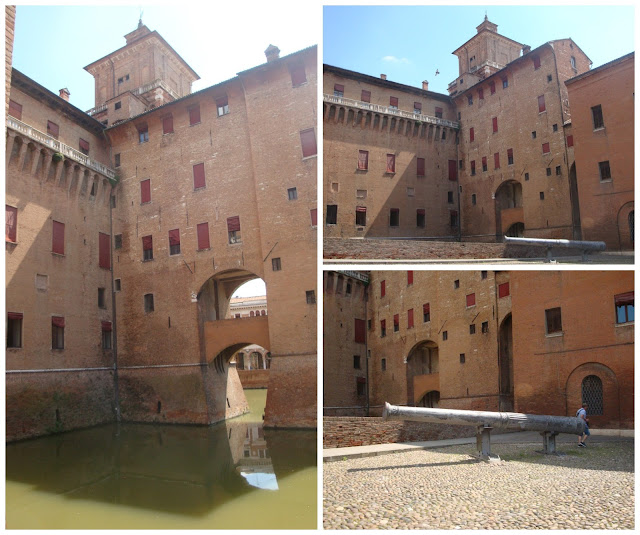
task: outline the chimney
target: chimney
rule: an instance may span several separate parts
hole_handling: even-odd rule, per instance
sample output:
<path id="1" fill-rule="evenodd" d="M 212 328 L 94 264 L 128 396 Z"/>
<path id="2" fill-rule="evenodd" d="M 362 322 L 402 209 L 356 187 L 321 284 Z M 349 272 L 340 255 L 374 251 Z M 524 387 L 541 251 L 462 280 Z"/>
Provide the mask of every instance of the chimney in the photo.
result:
<path id="1" fill-rule="evenodd" d="M 280 51 L 276 46 L 270 44 L 268 48 L 265 50 L 265 54 L 267 61 L 267 62 L 271 62 L 275 60 L 279 59 L 279 55 Z"/>
<path id="2" fill-rule="evenodd" d="M 524 55 L 530 52 L 531 50 L 531 46 L 529 45 L 524 45 L 522 48 L 522 54 Z"/>
<path id="3" fill-rule="evenodd" d="M 424 91 L 428 91 L 428 81 L 424 80 L 422 83 L 422 88 Z"/>
<path id="4" fill-rule="evenodd" d="M 66 101 L 69 102 L 70 93 L 68 89 L 67 88 L 63 88 L 59 90 L 59 96 Z"/>
<path id="5" fill-rule="evenodd" d="M 382 80 L 386 80 L 387 79 L 387 75 L 385 74 L 381 74 L 380 76 Z"/>

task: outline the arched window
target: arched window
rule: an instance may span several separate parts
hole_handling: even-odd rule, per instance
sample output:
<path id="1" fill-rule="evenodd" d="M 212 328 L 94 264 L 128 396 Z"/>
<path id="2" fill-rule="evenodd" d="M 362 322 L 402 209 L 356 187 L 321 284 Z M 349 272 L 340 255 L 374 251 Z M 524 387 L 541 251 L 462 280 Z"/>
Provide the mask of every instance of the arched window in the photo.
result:
<path id="1" fill-rule="evenodd" d="M 630 212 L 628 216 L 628 220 L 630 231 L 630 239 L 631 243 L 634 243 L 634 210 L 630 211 Z"/>
<path id="2" fill-rule="evenodd" d="M 587 411 L 588 415 L 603 415 L 603 387 L 601 379 L 597 376 L 593 375 L 588 375 L 582 382 L 582 402 L 588 404 Z"/>

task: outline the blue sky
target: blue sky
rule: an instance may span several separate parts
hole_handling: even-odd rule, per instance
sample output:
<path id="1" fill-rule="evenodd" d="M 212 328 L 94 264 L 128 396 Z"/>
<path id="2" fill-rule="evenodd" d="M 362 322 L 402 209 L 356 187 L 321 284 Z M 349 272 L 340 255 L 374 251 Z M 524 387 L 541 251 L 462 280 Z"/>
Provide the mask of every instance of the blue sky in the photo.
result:
<path id="1" fill-rule="evenodd" d="M 451 53 L 476 34 L 476 28 L 483 20 L 486 12 L 490 21 L 498 25 L 498 33 L 533 48 L 555 39 L 572 38 L 593 62 L 593 68 L 634 51 L 634 6 L 510 6 L 506 5 L 492 6 L 473 4 L 461 6 L 325 6 L 323 12 L 323 63 L 379 77 L 383 72 L 392 81 L 421 88 L 422 80 L 429 81 L 429 90 L 447 94 L 447 84 L 458 76 L 458 59 Z"/>
<path id="2" fill-rule="evenodd" d="M 266 62 L 264 51 L 271 43 L 279 48 L 283 56 L 319 43 L 321 32 L 321 5 L 314 6 L 315 17 L 310 17 L 309 25 L 293 24 L 285 3 L 251 2 L 199 3 L 188 0 L 180 3 L 181 10 L 176 10 L 174 2 L 165 6 L 148 6 L 136 4 L 120 6 L 17 6 L 13 66 L 57 95 L 64 86 L 71 91 L 70 103 L 85 111 L 94 107 L 94 81 L 91 75 L 83 70 L 85 66 L 125 45 L 124 35 L 134 30 L 137 26 L 141 9 L 143 22 L 151 31 L 156 30 L 191 67 L 202 79 L 194 84 L 193 90 L 197 91 L 233 77 L 236 73 Z"/>

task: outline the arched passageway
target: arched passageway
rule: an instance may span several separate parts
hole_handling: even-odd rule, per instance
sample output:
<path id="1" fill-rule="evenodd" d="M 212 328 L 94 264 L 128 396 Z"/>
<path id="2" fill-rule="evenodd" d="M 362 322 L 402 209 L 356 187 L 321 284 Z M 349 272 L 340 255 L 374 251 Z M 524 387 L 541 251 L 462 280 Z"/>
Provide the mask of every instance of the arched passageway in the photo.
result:
<path id="1" fill-rule="evenodd" d="M 501 323 L 499 333 L 499 410 L 510 412 L 514 410 L 514 389 L 513 366 L 513 350 L 512 327 L 512 317 L 509 313 Z"/>
<path id="2" fill-rule="evenodd" d="M 509 180 L 502 183 L 497 189 L 495 195 L 496 241 L 502 241 L 504 235 L 509 235 L 508 232 L 516 232 L 520 229 L 524 234 L 524 214 L 523 209 L 522 186 L 518 181 L 513 180 Z"/>
<path id="3" fill-rule="evenodd" d="M 406 365 L 407 397 L 407 405 L 414 406 L 425 396 L 426 392 L 439 391 L 439 354 L 437 344 L 430 340 L 420 342 L 413 347 L 408 355 Z"/>

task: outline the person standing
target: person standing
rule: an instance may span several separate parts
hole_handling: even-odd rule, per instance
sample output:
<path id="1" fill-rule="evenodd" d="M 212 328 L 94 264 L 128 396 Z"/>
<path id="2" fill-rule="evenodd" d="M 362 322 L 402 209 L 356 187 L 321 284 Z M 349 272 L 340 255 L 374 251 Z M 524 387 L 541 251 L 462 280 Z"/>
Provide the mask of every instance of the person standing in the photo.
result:
<path id="1" fill-rule="evenodd" d="M 587 415 L 587 411 L 588 405 L 587 403 L 583 403 L 581 408 L 576 412 L 576 417 L 580 418 L 584 421 L 585 427 L 583 434 L 579 437 L 578 444 L 579 447 L 587 447 L 585 443 L 587 438 L 590 434 Z"/>

